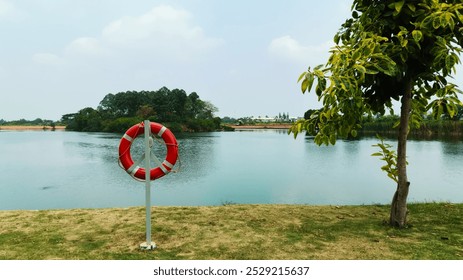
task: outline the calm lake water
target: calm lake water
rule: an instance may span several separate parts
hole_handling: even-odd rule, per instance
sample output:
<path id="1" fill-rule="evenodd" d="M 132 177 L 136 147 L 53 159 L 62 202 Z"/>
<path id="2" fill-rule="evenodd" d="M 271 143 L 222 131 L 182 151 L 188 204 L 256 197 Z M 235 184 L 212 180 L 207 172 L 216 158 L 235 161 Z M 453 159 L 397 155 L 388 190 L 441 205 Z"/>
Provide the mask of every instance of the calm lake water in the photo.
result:
<path id="1" fill-rule="evenodd" d="M 390 203 L 396 185 L 379 169 L 383 162 L 369 155 L 378 150 L 373 145 L 378 141 L 372 138 L 353 141 L 338 141 L 335 146 L 316 146 L 311 140 L 300 135 L 296 140 L 286 134 L 286 130 L 257 130 L 247 131 L 182 134 L 177 135 L 181 164 L 177 163 L 178 173 L 173 173 L 152 182 L 152 204 L 184 206 L 199 205 L 218 205 L 230 203 L 260 203 L 338 205 Z M 87 208 L 144 206 L 144 183 L 135 181 L 118 166 L 118 147 L 121 134 L 83 133 L 59 131 L 0 131 L 0 209 L 32 209 Z M 463 203 L 463 141 L 410 141 L 408 146 L 409 176 L 411 183 L 409 201 L 445 201 Z"/>

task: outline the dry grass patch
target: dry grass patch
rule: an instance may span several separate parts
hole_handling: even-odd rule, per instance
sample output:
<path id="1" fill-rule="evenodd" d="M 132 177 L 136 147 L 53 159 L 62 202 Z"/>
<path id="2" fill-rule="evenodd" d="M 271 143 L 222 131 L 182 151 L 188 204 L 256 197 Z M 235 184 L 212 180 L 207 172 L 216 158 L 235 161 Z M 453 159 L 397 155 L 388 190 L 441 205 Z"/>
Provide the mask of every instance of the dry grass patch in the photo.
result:
<path id="1" fill-rule="evenodd" d="M 0 259 L 463 259 L 463 241 L 463 204 L 414 204 L 409 206 L 411 227 L 401 230 L 393 229 L 382 222 L 387 219 L 389 206 L 313 206 L 291 205 L 232 205 L 209 207 L 152 207 L 152 238 L 159 247 L 152 251 L 140 251 L 139 244 L 145 240 L 145 209 L 141 207 L 118 209 L 91 209 L 28 211 L 0 211 Z"/>

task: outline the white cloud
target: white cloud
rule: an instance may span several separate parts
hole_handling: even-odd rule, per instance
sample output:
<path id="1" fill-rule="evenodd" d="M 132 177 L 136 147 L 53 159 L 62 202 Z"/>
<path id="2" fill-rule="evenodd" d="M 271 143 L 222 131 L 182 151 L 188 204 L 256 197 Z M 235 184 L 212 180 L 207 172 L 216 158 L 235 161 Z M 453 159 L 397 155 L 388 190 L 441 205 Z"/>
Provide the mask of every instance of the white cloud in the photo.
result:
<path id="1" fill-rule="evenodd" d="M 3 16 L 13 11 L 14 9 L 14 5 L 9 2 L 5 0 L 0 0 L 0 16 Z"/>
<path id="2" fill-rule="evenodd" d="M 19 19 L 24 16 L 23 12 L 16 8 L 16 6 L 8 0 L 0 0 L 0 19 L 11 19 L 16 20 L 14 19 Z"/>
<path id="3" fill-rule="evenodd" d="M 192 22 L 192 16 L 187 10 L 178 9 L 165 5 L 161 5 L 140 16 L 126 16 L 112 22 L 103 29 L 102 34 L 102 38 L 109 46 L 128 49 L 133 49 L 154 48 L 154 50 L 160 50 L 170 52 L 176 52 L 205 50 L 216 47 L 222 44 L 222 40 L 214 38 L 209 38 L 205 35 L 203 29 Z"/>
<path id="4" fill-rule="evenodd" d="M 80 37 L 71 42 L 66 48 L 65 51 L 66 54 L 70 54 L 97 55 L 104 55 L 109 53 L 109 52 L 102 44 L 98 39 L 90 37 Z"/>
<path id="5" fill-rule="evenodd" d="M 321 56 L 324 58 L 328 55 L 330 48 L 335 45 L 332 41 L 324 42 L 318 45 L 310 46 L 305 46 L 301 44 L 290 36 L 287 35 L 274 39 L 270 44 L 268 48 L 268 52 L 273 56 L 286 60 L 298 62 L 306 64 L 308 62 L 319 61 Z"/>
<path id="6" fill-rule="evenodd" d="M 48 53 L 38 53 L 34 55 L 33 56 L 33 61 L 40 64 L 53 65 L 58 65 L 62 63 L 63 62 L 61 58 L 58 56 L 54 54 Z"/>
<path id="7" fill-rule="evenodd" d="M 112 22 L 103 29 L 103 37 L 109 41 L 119 44 L 124 44 L 132 41 L 136 42 L 149 40 L 155 37 L 183 37 L 193 29 L 196 29 L 188 26 L 188 22 L 192 16 L 187 11 L 181 10 L 176 10 L 172 7 L 163 5 L 154 8 L 147 13 L 137 17 L 129 17 L 127 16 Z"/>
<path id="8" fill-rule="evenodd" d="M 65 47 L 62 56 L 63 61 L 79 57 L 90 56 L 93 58 L 116 57 L 120 59 L 136 60 L 143 59 L 164 59 L 172 61 L 182 61 L 194 59 L 223 44 L 223 40 L 206 36 L 202 28 L 193 22 L 193 17 L 188 11 L 161 4 L 144 14 L 137 16 L 125 16 L 111 22 L 102 29 L 101 36 L 93 37 L 81 37 L 74 40 Z M 35 54 L 34 61 L 42 63 L 48 59 L 52 60 L 51 55 Z"/>

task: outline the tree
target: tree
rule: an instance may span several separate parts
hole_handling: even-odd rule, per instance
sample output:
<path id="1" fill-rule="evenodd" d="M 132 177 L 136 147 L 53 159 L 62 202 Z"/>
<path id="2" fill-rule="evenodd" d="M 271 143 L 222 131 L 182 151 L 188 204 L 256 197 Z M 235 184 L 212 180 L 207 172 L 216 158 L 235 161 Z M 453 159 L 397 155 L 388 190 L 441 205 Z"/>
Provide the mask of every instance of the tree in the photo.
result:
<path id="1" fill-rule="evenodd" d="M 175 89 L 173 90 L 172 90 L 169 96 L 169 104 L 170 110 L 174 116 L 175 116 L 177 121 L 182 120 L 185 116 L 185 110 L 187 99 L 187 95 L 185 91 L 181 89 Z"/>
<path id="2" fill-rule="evenodd" d="M 116 98 L 114 94 L 109 93 L 101 100 L 98 107 L 97 106 L 98 111 L 110 117 L 116 117 L 118 114 L 118 110 L 115 105 L 115 100 Z M 69 114 L 67 115 L 71 115 L 73 114 Z M 65 117 L 64 115 L 63 118 Z"/>
<path id="3" fill-rule="evenodd" d="M 143 105 L 137 110 L 136 115 L 136 116 L 144 120 L 149 119 L 147 118 L 151 117 L 155 115 L 155 110 L 149 105 Z"/>
<path id="4" fill-rule="evenodd" d="M 204 119 L 213 119 L 214 117 L 214 113 L 218 112 L 218 108 L 210 102 L 208 101 L 202 101 L 202 99 L 199 103 L 199 111 L 197 117 L 197 118 Z"/>
<path id="5" fill-rule="evenodd" d="M 96 110 L 90 107 L 85 107 L 87 108 L 82 109 L 74 115 L 72 122 L 68 126 L 69 130 L 82 131 L 89 131 L 93 132 L 97 131 L 101 131 L 101 117 L 100 113 Z"/>
<path id="6" fill-rule="evenodd" d="M 436 118 L 447 112 L 452 117 L 460 103 L 457 94 L 462 92 L 453 84 L 447 80 L 455 70 L 455 65 L 460 63 L 459 55 L 463 44 L 463 5 L 460 0 L 401 0 L 354 0 L 352 7 L 352 17 L 345 22 L 334 38 L 335 45 L 325 66 L 320 65 L 303 73 L 299 78 L 302 92 L 310 91 L 315 83 L 315 91 L 323 106 L 307 120 L 297 121 L 290 130 L 296 137 L 299 132 L 308 131 L 315 134 L 314 141 L 318 144 L 335 144 L 337 137 L 356 136 L 362 117 L 374 114 L 384 115 L 387 109 L 393 113 L 392 100 L 400 100 L 401 105 L 398 144 L 396 159 L 396 166 L 389 166 L 397 175 L 397 188 L 392 201 L 389 224 L 396 227 L 406 226 L 407 206 L 407 199 L 410 183 L 407 177 L 406 146 L 408 133 L 411 127 L 419 127 L 424 113 L 431 109 Z"/>
<path id="7" fill-rule="evenodd" d="M 132 91 L 120 92 L 116 94 L 109 93 L 102 99 L 96 111 L 90 107 L 82 109 L 77 113 L 63 115 L 62 122 L 66 124 L 68 130 L 86 131 L 123 132 L 131 123 L 135 123 L 147 119 L 162 123 L 166 123 L 170 126 L 171 130 L 208 131 L 220 129 L 220 119 L 214 118 L 214 113 L 218 110 L 215 106 L 209 102 L 201 100 L 198 94 L 194 92 L 189 95 L 182 89 L 169 90 L 165 86 L 156 91 Z"/>
<path id="8" fill-rule="evenodd" d="M 199 113 L 201 109 L 201 104 L 199 96 L 196 92 L 193 92 L 188 95 L 186 103 L 186 113 L 189 118 L 196 118 Z"/>

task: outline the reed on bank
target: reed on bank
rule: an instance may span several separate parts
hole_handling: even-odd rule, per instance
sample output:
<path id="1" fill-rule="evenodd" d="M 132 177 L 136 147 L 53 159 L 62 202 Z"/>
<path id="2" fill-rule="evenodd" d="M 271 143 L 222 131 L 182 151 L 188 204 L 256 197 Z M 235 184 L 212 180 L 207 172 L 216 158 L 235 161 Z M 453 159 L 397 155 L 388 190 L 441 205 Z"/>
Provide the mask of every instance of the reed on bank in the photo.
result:
<path id="1" fill-rule="evenodd" d="M 461 137 L 463 134 L 463 121 L 445 120 L 426 120 L 418 127 L 413 127 L 410 131 L 410 136 L 422 139 L 438 137 Z M 366 122 L 362 124 L 362 128 L 358 131 L 360 135 L 373 135 L 378 134 L 386 136 L 394 136 L 398 135 L 398 130 L 394 127 L 398 119 L 391 117 L 384 117 L 384 118 L 370 122 Z"/>

